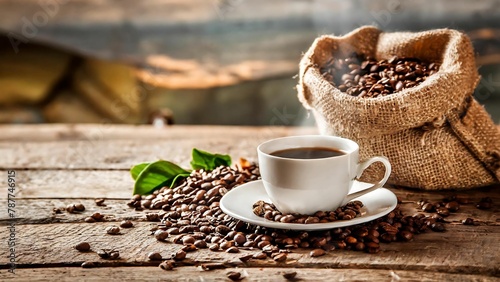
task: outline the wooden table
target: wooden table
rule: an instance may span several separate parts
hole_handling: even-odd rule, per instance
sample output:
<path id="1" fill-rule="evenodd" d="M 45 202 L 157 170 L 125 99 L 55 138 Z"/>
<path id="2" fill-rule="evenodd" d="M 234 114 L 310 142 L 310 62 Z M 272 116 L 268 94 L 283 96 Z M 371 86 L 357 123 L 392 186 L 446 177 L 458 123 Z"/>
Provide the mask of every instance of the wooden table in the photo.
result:
<path id="1" fill-rule="evenodd" d="M 144 126 L 76 125 L 55 125 L 29 126 L 0 126 L 0 179 L 2 210 L 1 215 L 0 280 L 100 280 L 156 280 L 179 281 L 228 281 L 226 273 L 234 269 L 248 274 L 246 281 L 284 281 L 281 272 L 294 269 L 302 281 L 329 281 L 350 280 L 373 281 L 452 281 L 498 281 L 500 274 L 500 199 L 498 186 L 459 193 L 467 194 L 474 200 L 488 196 L 494 200 L 494 208 L 487 211 L 476 209 L 473 204 L 461 206 L 460 211 L 448 217 L 447 231 L 443 233 L 429 232 L 416 236 L 412 242 L 384 244 L 379 254 L 335 250 L 322 257 L 310 258 L 307 250 L 297 249 L 290 254 L 286 263 L 277 263 L 270 259 L 263 261 L 252 260 L 244 265 L 239 259 L 243 254 L 231 254 L 201 250 L 187 255 L 195 262 L 225 262 L 231 268 L 203 272 L 197 265 L 179 267 L 172 271 L 161 270 L 156 262 L 147 261 L 147 253 L 155 250 L 167 255 L 179 249 L 179 244 L 157 242 L 149 233 L 152 223 L 145 221 L 144 212 L 132 210 L 125 204 L 131 195 L 133 182 L 128 171 L 133 164 L 161 158 L 176 162 L 187 167 L 190 159 L 190 150 L 194 147 L 214 152 L 228 153 L 234 158 L 243 157 L 256 161 L 256 146 L 262 141 L 276 137 L 316 131 L 312 129 L 269 127 L 174 126 L 160 129 Z M 416 201 L 422 198 L 436 201 L 453 192 L 428 192 L 391 188 L 402 201 L 401 208 L 410 215 L 417 212 Z M 100 259 L 94 252 L 80 253 L 72 247 L 82 241 L 90 242 L 94 250 L 111 246 L 120 250 L 121 260 L 113 261 Z M 10 233 L 11 221 L 6 212 L 8 190 L 7 179 L 9 170 L 15 170 L 15 233 Z M 123 219 L 132 219 L 136 227 L 122 231 L 123 235 L 115 236 L 105 235 L 104 228 Z M 84 203 L 86 210 L 83 214 L 54 214 L 52 209 L 76 202 Z M 15 236 L 16 269 L 14 274 L 8 272 L 9 262 L 8 238 Z M 83 218 L 96 211 L 106 215 L 107 222 L 85 223 Z M 464 226 L 459 221 L 470 216 L 479 222 L 480 226 Z M 88 269 L 79 267 L 85 261 L 95 261 L 99 267 Z M 95 206 L 94 198 L 107 198 L 105 207 Z"/>

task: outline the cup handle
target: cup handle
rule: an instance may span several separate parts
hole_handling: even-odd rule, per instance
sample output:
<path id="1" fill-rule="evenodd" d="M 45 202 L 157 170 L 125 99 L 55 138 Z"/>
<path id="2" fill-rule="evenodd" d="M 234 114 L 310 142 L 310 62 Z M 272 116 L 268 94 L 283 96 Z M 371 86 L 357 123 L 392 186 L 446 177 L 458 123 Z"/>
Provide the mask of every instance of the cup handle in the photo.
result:
<path id="1" fill-rule="evenodd" d="M 363 190 L 353 193 L 347 195 L 342 205 L 344 205 L 355 198 L 356 198 L 373 191 L 381 187 L 385 184 L 389 177 L 391 173 L 391 165 L 389 161 L 386 157 L 381 156 L 377 156 L 370 159 L 364 162 L 359 165 L 356 178 L 361 177 L 363 171 L 367 168 L 372 164 L 376 162 L 381 162 L 385 167 L 385 174 L 382 180 L 376 183 L 372 186 Z"/>

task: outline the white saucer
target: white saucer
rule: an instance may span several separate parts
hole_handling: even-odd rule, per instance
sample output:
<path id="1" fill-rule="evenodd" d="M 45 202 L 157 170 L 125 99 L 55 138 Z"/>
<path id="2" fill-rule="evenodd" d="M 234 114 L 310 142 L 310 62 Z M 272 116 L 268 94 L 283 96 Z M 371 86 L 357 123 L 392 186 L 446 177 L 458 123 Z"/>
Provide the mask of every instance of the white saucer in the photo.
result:
<path id="1" fill-rule="evenodd" d="M 259 200 L 262 200 L 271 203 L 261 180 L 247 183 L 233 189 L 223 196 L 220 202 L 221 209 L 227 214 L 237 219 L 256 225 L 279 229 L 302 230 L 323 230 L 347 226 L 364 223 L 381 217 L 392 211 L 397 206 L 397 199 L 394 193 L 385 188 L 381 188 L 355 199 L 362 201 L 364 205 L 362 215 L 351 220 L 342 220 L 326 223 L 304 224 L 274 222 L 258 216 L 253 213 L 252 205 Z M 355 181 L 352 188 L 352 193 L 370 186 L 373 184 Z"/>

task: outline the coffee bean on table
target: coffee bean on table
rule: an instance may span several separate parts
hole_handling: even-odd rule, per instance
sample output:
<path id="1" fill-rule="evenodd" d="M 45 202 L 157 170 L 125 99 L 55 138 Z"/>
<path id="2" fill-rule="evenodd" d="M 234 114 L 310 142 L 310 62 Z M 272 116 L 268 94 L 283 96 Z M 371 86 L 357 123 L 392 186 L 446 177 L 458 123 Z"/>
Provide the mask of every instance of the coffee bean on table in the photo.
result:
<path id="1" fill-rule="evenodd" d="M 232 271 L 231 271 L 226 274 L 226 275 L 229 279 L 233 281 L 237 281 L 241 279 L 241 274 L 240 272 Z"/>
<path id="2" fill-rule="evenodd" d="M 309 253 L 310 257 L 317 257 L 322 256 L 326 254 L 325 250 L 321 249 L 318 248 L 313 250 Z"/>
<path id="3" fill-rule="evenodd" d="M 104 201 L 105 203 L 105 199 L 103 198 L 97 198 L 99 199 L 95 199 L 95 204 L 98 206 L 105 206 Z"/>
<path id="4" fill-rule="evenodd" d="M 121 222 L 120 225 L 121 228 L 129 228 L 133 227 L 133 225 L 132 221 L 128 220 L 125 220 Z"/>
<path id="5" fill-rule="evenodd" d="M 140 202 L 151 201 L 150 207 L 146 207 L 148 220 L 157 222 L 157 226 L 151 230 L 158 241 L 169 241 L 184 245 L 179 253 L 173 253 L 172 258 L 181 259 L 188 252 L 207 247 L 212 251 L 239 252 L 240 248 L 258 248 L 263 251 L 251 255 L 251 259 L 282 258 L 281 252 L 296 248 L 310 248 L 313 256 L 340 249 L 376 253 L 380 251 L 380 242 L 388 243 L 396 241 L 411 241 L 416 235 L 430 230 L 438 232 L 445 229 L 440 215 L 422 213 L 414 216 L 406 215 L 398 207 L 384 217 L 363 224 L 321 231 L 299 231 L 275 229 L 252 225 L 235 219 L 223 213 L 220 207 L 221 191 L 229 191 L 239 185 L 260 178 L 257 166 L 253 164 L 247 164 L 248 167 L 219 167 L 212 171 L 193 171 L 190 176 L 182 180 L 173 188 L 164 187 L 147 196 L 141 197 Z M 313 215 L 282 214 L 270 203 L 258 202 L 253 206 L 262 208 L 261 216 L 269 220 L 279 220 L 291 224 L 302 224 L 339 221 L 345 218 L 361 216 L 364 204 L 356 200 L 333 211 L 320 211 Z M 446 203 L 457 201 L 458 197 L 445 203 L 430 203 L 436 207 L 445 209 Z M 419 202 L 420 209 L 429 200 Z M 234 177 L 234 181 L 226 177 L 229 173 Z M 156 207 L 155 203 L 161 203 Z"/>
<path id="6" fill-rule="evenodd" d="M 159 267 L 164 270 L 170 271 L 174 269 L 175 265 L 174 262 L 170 261 L 162 261 L 164 262 L 160 263 Z"/>
<path id="7" fill-rule="evenodd" d="M 160 253 L 156 252 L 151 252 L 149 253 L 148 254 L 148 259 L 153 261 L 158 260 L 162 260 L 162 257 Z"/>
<path id="8" fill-rule="evenodd" d="M 83 268 L 91 268 L 95 267 L 95 264 L 92 262 L 86 261 L 82 263 L 81 266 Z"/>
<path id="9" fill-rule="evenodd" d="M 75 249 L 81 252 L 88 252 L 90 249 L 91 248 L 89 243 L 85 242 L 82 242 L 78 244 L 75 247 Z"/>
<path id="10" fill-rule="evenodd" d="M 287 280 L 295 280 L 297 273 L 296 271 L 288 271 L 290 272 L 286 272 L 281 275 Z"/>
<path id="11" fill-rule="evenodd" d="M 110 226 L 106 228 L 106 233 L 112 235 L 116 235 L 120 234 L 120 228 L 116 226 Z"/>

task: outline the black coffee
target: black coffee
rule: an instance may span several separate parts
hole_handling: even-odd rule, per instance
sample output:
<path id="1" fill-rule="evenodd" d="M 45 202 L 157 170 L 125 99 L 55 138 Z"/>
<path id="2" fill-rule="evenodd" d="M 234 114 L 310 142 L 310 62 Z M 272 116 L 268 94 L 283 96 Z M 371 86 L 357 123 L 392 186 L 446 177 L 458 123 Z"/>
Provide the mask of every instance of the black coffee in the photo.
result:
<path id="1" fill-rule="evenodd" d="M 336 149 L 331 148 L 319 147 L 300 147 L 302 148 L 297 148 L 281 150 L 271 153 L 271 155 L 284 158 L 303 159 L 311 159 L 326 158 L 340 156 L 346 153 Z"/>

